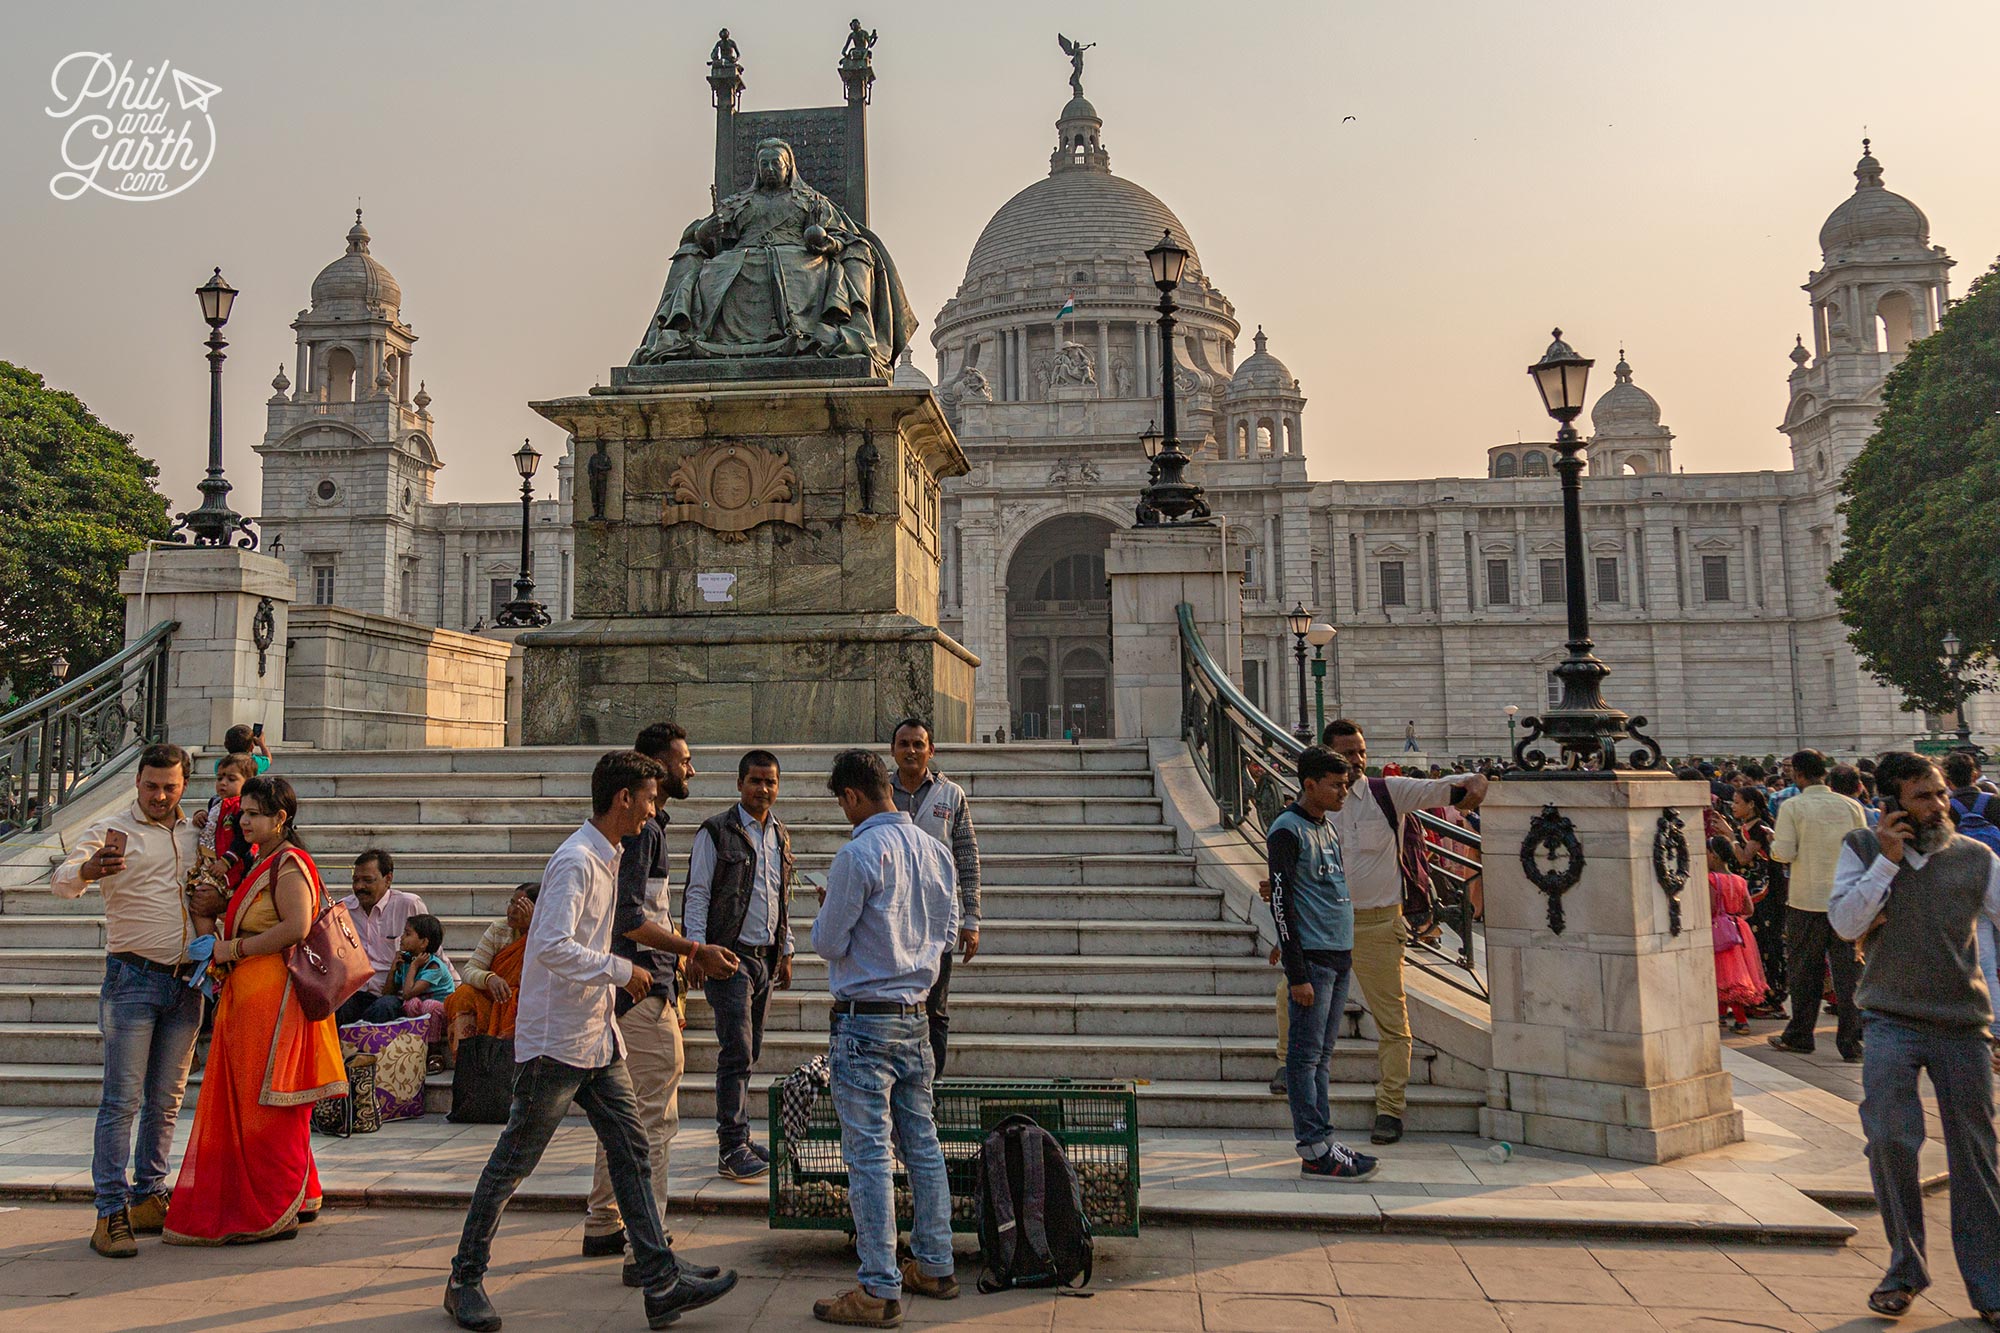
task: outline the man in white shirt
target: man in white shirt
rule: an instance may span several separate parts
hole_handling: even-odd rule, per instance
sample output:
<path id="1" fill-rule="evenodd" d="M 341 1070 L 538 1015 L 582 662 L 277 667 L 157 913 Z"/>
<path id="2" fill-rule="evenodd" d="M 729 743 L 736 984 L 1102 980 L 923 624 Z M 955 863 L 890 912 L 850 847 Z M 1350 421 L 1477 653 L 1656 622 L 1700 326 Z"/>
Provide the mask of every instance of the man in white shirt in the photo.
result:
<path id="1" fill-rule="evenodd" d="M 351 877 L 352 892 L 341 900 L 354 922 L 375 975 L 367 985 L 338 1009 L 335 1019 L 340 1026 L 360 1021 L 374 1000 L 382 994 L 399 953 L 401 935 L 410 917 L 429 912 L 423 898 L 393 887 L 394 859 L 388 850 L 370 847 L 356 856 Z"/>
<path id="2" fill-rule="evenodd" d="M 1853 996 L 1861 970 L 1854 945 L 1834 932 L 1826 913 L 1845 836 L 1867 823 L 1861 805 L 1824 785 L 1829 766 L 1824 754 L 1811 749 L 1798 751 L 1786 762 L 1800 789 L 1777 812 L 1770 858 L 1790 867 L 1785 926 L 1785 970 L 1789 981 L 1791 1014 L 1785 1030 L 1766 1039 L 1773 1048 L 1799 1054 L 1813 1053 L 1824 980 L 1830 972 L 1837 1011 L 1836 1046 L 1844 1061 L 1860 1063 L 1863 1051 L 1862 1022 Z"/>
<path id="3" fill-rule="evenodd" d="M 1413 811 L 1448 806 L 1475 810 L 1487 791 L 1487 777 L 1476 773 L 1433 779 L 1406 777 L 1366 778 L 1367 744 L 1359 725 L 1345 718 L 1328 723 L 1322 740 L 1356 772 L 1351 796 L 1329 817 L 1341 847 L 1347 884 L 1354 909 L 1352 972 L 1378 1031 L 1379 1063 L 1376 1118 L 1370 1143 L 1387 1145 L 1401 1139 L 1413 1050 L 1403 976 L 1404 951 L 1410 935 L 1402 913 L 1404 891 L 1402 857 L 1406 822 Z M 1384 805 L 1393 806 L 1393 820 Z"/>
<path id="4" fill-rule="evenodd" d="M 58 897 L 76 899 L 94 882 L 103 896 L 108 948 L 99 1012 L 105 1070 L 94 1135 L 92 1174 L 98 1218 L 91 1248 L 104 1257 L 132 1257 L 137 1251 L 134 1234 L 160 1234 L 168 1198 L 169 1153 L 202 1015 L 201 995 L 186 984 L 193 970 L 186 950 L 193 931 L 184 886 L 196 859 L 196 832 L 179 805 L 193 762 L 180 746 L 150 746 L 140 755 L 134 803 L 86 830 L 52 878 L 51 889 Z M 129 1187 L 126 1172 L 128 1157 L 135 1170 Z M 136 1152 L 132 1138 L 135 1117 L 139 1126 Z"/>
<path id="5" fill-rule="evenodd" d="M 475 1189 L 445 1292 L 444 1307 L 462 1328 L 492 1333 L 502 1321 L 483 1290 L 483 1279 L 504 1206 L 535 1167 L 573 1100 L 582 1107 L 604 1149 L 651 1328 L 665 1327 L 682 1313 L 707 1305 L 733 1289 L 737 1274 L 679 1263 L 667 1243 L 650 1179 L 650 1155 L 613 1010 L 616 988 L 642 998 L 653 987 L 650 971 L 610 951 L 623 839 L 636 836 L 654 813 L 665 769 L 643 755 L 625 750 L 601 757 L 592 775 L 592 817 L 555 852 L 544 873 L 524 957 L 515 1038 L 517 1068 L 509 1117 Z"/>

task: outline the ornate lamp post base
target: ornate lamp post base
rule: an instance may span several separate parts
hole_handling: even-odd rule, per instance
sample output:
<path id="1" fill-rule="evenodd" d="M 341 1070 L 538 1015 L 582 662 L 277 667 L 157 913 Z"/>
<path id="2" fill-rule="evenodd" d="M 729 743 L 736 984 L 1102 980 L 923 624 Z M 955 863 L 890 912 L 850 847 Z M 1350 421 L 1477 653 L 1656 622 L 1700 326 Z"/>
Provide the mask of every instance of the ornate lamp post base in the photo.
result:
<path id="1" fill-rule="evenodd" d="M 237 547 L 248 550 L 258 549 L 259 540 L 251 519 L 232 510 L 226 501 L 232 486 L 220 476 L 210 476 L 197 483 L 204 499 L 197 509 L 178 514 L 171 532 L 195 547 Z"/>

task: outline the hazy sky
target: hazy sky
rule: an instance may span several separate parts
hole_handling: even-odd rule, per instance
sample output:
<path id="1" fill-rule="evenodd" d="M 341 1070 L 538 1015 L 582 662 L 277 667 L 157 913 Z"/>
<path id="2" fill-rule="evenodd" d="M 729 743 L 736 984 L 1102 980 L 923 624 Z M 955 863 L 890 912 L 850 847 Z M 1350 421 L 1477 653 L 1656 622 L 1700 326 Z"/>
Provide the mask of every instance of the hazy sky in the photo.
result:
<path id="1" fill-rule="evenodd" d="M 1098 42 L 1085 73 L 1114 167 L 1173 207 L 1249 333 L 1260 321 L 1309 396 L 1305 433 L 1315 478 L 1481 475 L 1489 445 L 1549 433 L 1525 374 L 1555 322 L 1598 364 L 1600 391 L 1622 340 L 1692 471 L 1786 466 L 1777 420 L 1821 220 L 1848 194 L 1865 124 L 1893 189 L 1916 200 L 1955 259 L 1957 294 L 2000 253 L 2000 113 L 1981 56 L 2000 45 L 2000 4 L 1963 3 L 1653 4 L 1043 2 L 692 3 L 352 3 L 35 5 L 10 12 L 0 82 L 0 357 L 42 371 L 159 460 L 178 508 L 194 502 L 206 444 L 205 332 L 192 291 L 216 264 L 242 293 L 227 331 L 226 457 L 241 508 L 257 508 L 256 457 L 273 370 L 293 363 L 292 321 L 317 271 L 340 254 L 359 194 L 378 257 L 398 278 L 436 417 L 441 499 L 506 499 L 516 484 L 504 459 L 526 435 L 547 453 L 563 441 L 525 402 L 584 390 L 637 344 L 680 229 L 706 210 L 714 128 L 703 64 L 719 23 L 741 42 L 750 108 L 836 104 L 835 63 L 850 11 L 881 32 L 871 127 L 873 225 L 891 247 L 921 320 L 917 359 L 929 369 L 928 327 L 992 211 L 1044 172 L 1068 73 L 1055 33 Z M 51 196 L 62 124 L 46 115 L 55 63 L 76 50 L 175 65 L 222 88 L 211 104 L 219 147 L 205 177 L 175 198 L 145 203 Z"/>

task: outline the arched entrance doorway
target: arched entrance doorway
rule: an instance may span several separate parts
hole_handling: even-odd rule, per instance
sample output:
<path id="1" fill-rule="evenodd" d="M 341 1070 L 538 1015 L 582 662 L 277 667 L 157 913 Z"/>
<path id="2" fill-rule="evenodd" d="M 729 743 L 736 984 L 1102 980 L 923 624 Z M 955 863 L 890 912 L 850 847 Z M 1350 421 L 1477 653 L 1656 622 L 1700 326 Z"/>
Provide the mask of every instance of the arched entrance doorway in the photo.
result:
<path id="1" fill-rule="evenodd" d="M 1007 581 L 1008 677 L 1012 734 L 1023 739 L 1060 738 L 1071 729 L 1087 737 L 1108 737 L 1112 729 L 1109 682 L 1111 650 L 1110 605 L 1104 562 L 1114 524 L 1094 515 L 1071 514 L 1050 519 L 1027 534 L 1009 564 Z"/>

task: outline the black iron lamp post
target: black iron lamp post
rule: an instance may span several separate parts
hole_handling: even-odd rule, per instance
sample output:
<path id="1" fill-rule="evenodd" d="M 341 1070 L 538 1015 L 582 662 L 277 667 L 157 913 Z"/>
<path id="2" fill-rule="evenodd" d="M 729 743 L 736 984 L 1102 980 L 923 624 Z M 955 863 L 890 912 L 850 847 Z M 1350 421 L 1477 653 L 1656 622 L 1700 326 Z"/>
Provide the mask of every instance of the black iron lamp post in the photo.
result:
<path id="1" fill-rule="evenodd" d="M 1175 397 L 1173 341 L 1174 311 L 1173 293 L 1182 277 L 1190 252 L 1174 244 L 1170 232 L 1164 229 L 1160 242 L 1146 253 L 1156 286 L 1160 289 L 1160 347 L 1163 437 L 1149 431 L 1141 437 L 1149 459 L 1149 479 L 1136 507 L 1136 526 L 1146 527 L 1207 519 L 1211 515 L 1201 487 L 1184 479 L 1191 462 L 1178 441 Z"/>
<path id="2" fill-rule="evenodd" d="M 1518 706 L 1510 704 L 1504 708 L 1509 734 L 1509 748 L 1510 754 L 1514 747 L 1516 731 L 1516 716 L 1519 711 Z"/>
<path id="3" fill-rule="evenodd" d="M 497 625 L 513 628 L 531 628 L 549 625 L 552 618 L 544 605 L 533 597 L 535 586 L 531 572 L 531 506 L 533 494 L 532 480 L 541 456 L 526 439 L 512 457 L 522 482 L 521 568 L 514 585 L 515 598 L 502 606 L 496 620 Z"/>
<path id="4" fill-rule="evenodd" d="M 1584 576 L 1579 481 L 1584 464 L 1579 454 L 1584 444 L 1573 423 L 1583 409 L 1588 373 L 1593 363 L 1565 343 L 1558 328 L 1543 358 L 1528 368 L 1549 415 L 1560 423 L 1555 441 L 1563 505 L 1565 585 L 1568 630 L 1567 657 L 1553 669 L 1562 687 L 1558 707 L 1522 721 L 1526 734 L 1513 744 L 1514 762 L 1530 772 L 1544 767 L 1547 758 L 1530 747 L 1543 738 L 1559 744 L 1566 768 L 1576 774 L 1589 768 L 1603 774 L 1617 768 L 1617 744 L 1629 735 L 1640 745 L 1631 767 L 1648 770 L 1661 764 L 1660 747 L 1641 732 L 1645 717 L 1629 717 L 1603 700 L 1600 684 L 1610 669 L 1592 652 Z"/>
<path id="5" fill-rule="evenodd" d="M 174 532 L 186 531 L 188 542 L 197 547 L 235 546 L 253 551 L 259 543 L 248 519 L 231 510 L 226 500 L 232 488 L 224 476 L 222 458 L 222 369 L 227 343 L 221 334 L 238 292 L 223 279 L 218 266 L 209 281 L 196 289 L 204 319 L 212 330 L 207 343 L 211 374 L 211 389 L 208 468 L 204 479 L 197 484 L 203 498 L 197 509 L 177 515 Z"/>
<path id="6" fill-rule="evenodd" d="M 1325 623 L 1315 623 L 1307 632 L 1306 638 L 1313 648 L 1312 673 L 1314 685 L 1314 705 L 1315 727 L 1313 736 L 1316 741 L 1324 732 L 1326 722 L 1324 690 L 1327 667 L 1325 649 L 1337 636 L 1337 628 Z"/>
<path id="7" fill-rule="evenodd" d="M 1287 627 L 1294 637 L 1297 683 L 1297 720 L 1294 730 L 1294 735 L 1304 743 L 1311 744 L 1312 738 L 1307 711 L 1307 636 L 1312 626 L 1312 619 L 1301 603 L 1296 603 L 1294 610 L 1286 616 Z"/>
<path id="8" fill-rule="evenodd" d="M 1960 671 L 1963 659 L 1963 643 L 1954 632 L 1948 629 L 1942 641 L 1943 658 L 1946 669 L 1960 695 L 1956 711 L 1956 738 L 1961 747 L 1970 746 L 1970 731 L 1966 717 Z"/>

